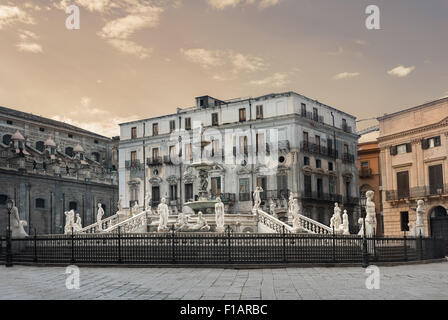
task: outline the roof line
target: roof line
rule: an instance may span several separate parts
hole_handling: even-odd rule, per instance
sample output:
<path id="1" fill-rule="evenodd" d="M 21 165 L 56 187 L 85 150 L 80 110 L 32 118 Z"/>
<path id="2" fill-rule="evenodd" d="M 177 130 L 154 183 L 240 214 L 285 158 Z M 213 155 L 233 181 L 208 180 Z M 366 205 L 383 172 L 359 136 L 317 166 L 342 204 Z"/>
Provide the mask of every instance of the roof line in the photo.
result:
<path id="1" fill-rule="evenodd" d="M 393 117 L 397 115 L 411 111 L 417 109 L 424 107 L 426 107 L 437 104 L 443 101 L 444 101 L 448 102 L 448 97 L 443 97 L 445 98 L 442 98 L 431 101 L 412 107 L 407 108 L 390 114 L 386 114 L 377 118 L 378 121 L 381 121 L 388 118 Z"/>

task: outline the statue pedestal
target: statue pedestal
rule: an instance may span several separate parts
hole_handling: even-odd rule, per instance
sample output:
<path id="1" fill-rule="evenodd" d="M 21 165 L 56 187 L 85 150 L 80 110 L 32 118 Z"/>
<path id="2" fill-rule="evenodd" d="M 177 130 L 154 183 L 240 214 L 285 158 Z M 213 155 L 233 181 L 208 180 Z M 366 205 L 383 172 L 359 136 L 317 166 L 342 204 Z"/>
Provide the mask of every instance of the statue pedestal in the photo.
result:
<path id="1" fill-rule="evenodd" d="M 216 232 L 219 233 L 224 233 L 225 232 L 225 228 L 223 227 L 216 227 Z"/>

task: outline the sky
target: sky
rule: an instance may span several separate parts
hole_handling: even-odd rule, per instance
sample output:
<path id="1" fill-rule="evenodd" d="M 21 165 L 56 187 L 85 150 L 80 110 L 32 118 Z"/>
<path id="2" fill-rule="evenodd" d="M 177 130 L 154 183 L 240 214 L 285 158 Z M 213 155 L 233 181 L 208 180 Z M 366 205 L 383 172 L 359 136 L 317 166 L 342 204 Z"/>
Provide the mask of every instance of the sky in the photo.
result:
<path id="1" fill-rule="evenodd" d="M 119 123 L 176 112 L 176 108 L 192 107 L 196 96 L 209 95 L 222 100 L 263 95 L 268 93 L 294 91 L 354 115 L 359 119 L 369 119 L 434 100 L 448 95 L 448 0 L 368 0 L 83 0 L 0 0 L 0 105 L 67 122 L 107 136 L 119 135 Z M 367 5 L 377 5 L 380 11 L 380 30 L 366 29 Z M 66 21 L 70 14 L 65 11 L 70 4 L 79 7 L 80 30 L 67 30 Z M 359 129 L 372 125 L 372 121 L 360 121 Z"/>

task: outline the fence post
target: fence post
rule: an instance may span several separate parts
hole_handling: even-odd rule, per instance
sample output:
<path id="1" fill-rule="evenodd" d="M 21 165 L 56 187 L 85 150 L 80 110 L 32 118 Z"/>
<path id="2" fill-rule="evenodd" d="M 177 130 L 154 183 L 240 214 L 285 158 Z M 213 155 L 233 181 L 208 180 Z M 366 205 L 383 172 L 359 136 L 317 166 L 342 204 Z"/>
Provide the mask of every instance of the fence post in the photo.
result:
<path id="1" fill-rule="evenodd" d="M 75 262 L 74 245 L 74 230 L 72 226 L 71 239 L 71 264 L 74 264 Z"/>
<path id="2" fill-rule="evenodd" d="M 36 263 L 38 262 L 37 253 L 37 231 L 35 227 L 34 229 L 34 257 L 33 262 Z"/>
<path id="3" fill-rule="evenodd" d="M 369 264 L 368 256 L 367 243 L 366 232 L 365 215 L 363 218 L 363 237 L 362 242 L 363 240 L 362 249 L 362 266 L 363 268 L 367 268 Z"/>
<path id="4" fill-rule="evenodd" d="M 286 264 L 287 261 L 286 254 L 286 236 L 285 227 L 283 224 L 282 228 L 282 232 L 283 248 L 283 260 Z"/>
<path id="5" fill-rule="evenodd" d="M 418 242 L 419 255 L 419 259 L 422 260 L 423 260 L 423 239 L 422 234 L 420 229 L 419 241 Z"/>
<path id="6" fill-rule="evenodd" d="M 335 229 L 333 225 L 333 230 L 332 245 L 332 258 L 333 262 L 336 262 L 335 247 Z"/>
<path id="7" fill-rule="evenodd" d="M 231 235 L 231 229 L 229 224 L 227 227 L 227 238 L 228 254 L 228 263 L 231 263 L 232 259 L 231 261 L 231 237 L 230 239 Z"/>
<path id="8" fill-rule="evenodd" d="M 406 233 L 404 233 L 404 237 L 403 240 L 404 238 L 403 244 L 404 242 L 404 257 L 405 261 L 408 261 L 407 246 L 407 242 Z"/>
<path id="9" fill-rule="evenodd" d="M 172 262 L 174 263 L 176 262 L 175 251 L 175 234 L 174 225 L 172 225 L 172 253 Z"/>
<path id="10" fill-rule="evenodd" d="M 8 267 L 12 267 L 13 265 L 12 243 L 11 223 L 10 218 L 11 214 L 11 210 L 9 208 L 8 215 L 8 226 L 7 237 L 6 242 L 7 240 L 6 246 L 7 244 L 6 251 L 6 261 L 5 266 Z"/>
<path id="11" fill-rule="evenodd" d="M 119 226 L 118 229 L 118 263 L 121 264 L 122 262 L 121 245 L 121 226 Z"/>

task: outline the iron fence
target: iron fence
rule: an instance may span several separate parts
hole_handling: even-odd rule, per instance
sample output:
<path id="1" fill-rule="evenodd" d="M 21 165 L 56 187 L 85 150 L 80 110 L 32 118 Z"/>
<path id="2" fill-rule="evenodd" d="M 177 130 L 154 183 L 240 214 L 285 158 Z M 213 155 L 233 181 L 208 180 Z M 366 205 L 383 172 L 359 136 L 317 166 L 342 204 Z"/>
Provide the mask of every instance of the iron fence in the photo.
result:
<path id="1" fill-rule="evenodd" d="M 233 233 L 229 229 L 224 233 L 178 233 L 174 232 L 162 233 L 130 234 L 113 233 L 107 234 L 86 234 L 34 236 L 23 239 L 12 239 L 12 263 L 87 264 L 253 264 L 323 263 L 362 263 L 366 259 L 370 262 L 414 261 L 441 258 L 445 257 L 445 243 L 442 239 L 428 238 L 363 238 L 356 236 L 300 234 L 287 233 L 261 234 Z M 0 238 L 0 262 L 6 262 L 5 238 Z M 364 255 L 362 248 L 365 240 L 367 244 L 367 251 Z"/>

